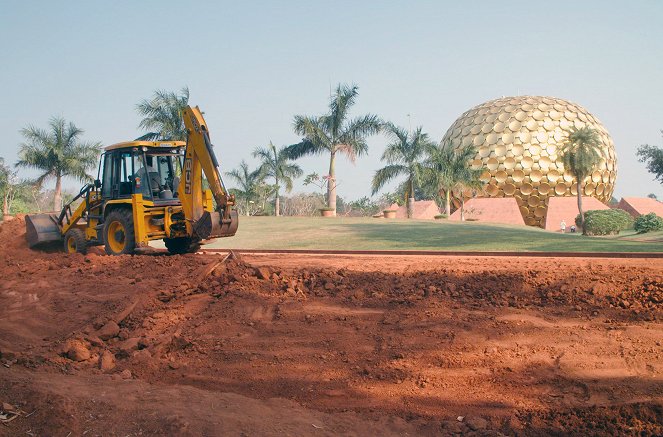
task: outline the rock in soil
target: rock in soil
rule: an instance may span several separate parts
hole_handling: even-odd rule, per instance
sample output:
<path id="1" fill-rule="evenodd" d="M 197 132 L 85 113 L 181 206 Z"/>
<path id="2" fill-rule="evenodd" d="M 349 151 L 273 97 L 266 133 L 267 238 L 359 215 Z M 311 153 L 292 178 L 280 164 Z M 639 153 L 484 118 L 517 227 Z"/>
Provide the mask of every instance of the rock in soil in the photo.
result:
<path id="1" fill-rule="evenodd" d="M 117 336 L 120 332 L 120 328 L 117 323 L 113 321 L 109 321 L 97 332 L 97 336 L 102 340 L 108 340 Z"/>
<path id="2" fill-rule="evenodd" d="M 89 359 L 91 355 L 89 350 L 83 343 L 78 341 L 73 341 L 70 345 L 67 351 L 67 357 L 72 360 L 79 362 L 84 361 Z"/>

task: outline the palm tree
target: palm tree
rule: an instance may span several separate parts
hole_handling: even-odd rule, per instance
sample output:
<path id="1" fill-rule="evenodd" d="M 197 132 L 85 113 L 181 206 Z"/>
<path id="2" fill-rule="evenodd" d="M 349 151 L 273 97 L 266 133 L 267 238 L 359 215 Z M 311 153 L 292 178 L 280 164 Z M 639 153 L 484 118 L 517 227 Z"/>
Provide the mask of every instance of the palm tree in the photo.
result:
<path id="1" fill-rule="evenodd" d="M 577 201 L 580 218 L 580 226 L 584 229 L 584 214 L 582 204 L 582 191 L 585 179 L 589 177 L 601 160 L 601 156 L 598 148 L 601 143 L 600 137 L 597 131 L 590 127 L 584 127 L 579 129 L 572 129 L 566 141 L 562 147 L 560 154 L 564 168 L 570 172 L 576 179 L 577 195 Z"/>
<path id="2" fill-rule="evenodd" d="M 268 148 L 256 148 L 253 153 L 253 157 L 258 157 L 261 161 L 260 171 L 264 177 L 272 177 L 275 181 L 275 215 L 280 216 L 280 182 L 284 182 L 286 191 L 289 192 L 293 189 L 293 179 L 302 176 L 303 172 L 301 168 L 296 164 L 288 162 L 290 160 L 284 148 L 277 149 L 270 140 Z"/>
<path id="3" fill-rule="evenodd" d="M 174 92 L 168 92 L 160 90 L 155 91 L 154 96 L 149 100 L 145 99 L 136 106 L 139 115 L 144 116 L 138 127 L 150 131 L 137 139 L 151 141 L 157 140 L 174 141 L 185 141 L 187 136 L 182 116 L 182 112 L 187 108 L 189 97 L 189 91 L 188 87 L 183 87 L 179 95 Z"/>
<path id="4" fill-rule="evenodd" d="M 84 131 L 76 126 L 71 122 L 67 123 L 63 118 L 53 117 L 49 123 L 49 130 L 44 130 L 30 125 L 20 131 L 27 141 L 20 145 L 17 167 L 28 168 L 39 170 L 41 174 L 36 181 L 38 185 L 51 178 L 55 178 L 54 205 L 54 211 L 59 211 L 62 207 L 62 196 L 61 183 L 63 177 L 70 176 L 82 182 L 94 179 L 87 174 L 87 170 L 93 169 L 97 163 L 101 146 L 100 142 L 82 142 L 78 140 Z"/>
<path id="5" fill-rule="evenodd" d="M 478 180 L 479 171 L 470 169 L 469 162 L 476 154 L 476 148 L 472 145 L 467 147 L 455 148 L 449 142 L 429 149 L 429 157 L 424 164 L 426 168 L 426 182 L 434 187 L 445 199 L 445 214 L 448 216 L 451 212 L 451 195 L 452 191 L 472 187 L 475 185 L 474 179 Z"/>
<path id="6" fill-rule="evenodd" d="M 387 146 L 380 160 L 386 161 L 388 165 L 376 171 L 372 183 L 372 195 L 376 194 L 386 183 L 399 176 L 407 176 L 407 217 L 412 219 L 415 199 L 415 185 L 420 185 L 422 175 L 424 170 L 422 162 L 427 150 L 435 146 L 427 134 L 422 132 L 422 127 L 418 127 L 415 131 L 411 133 L 391 123 L 387 123 L 384 127 L 392 141 Z"/>
<path id="7" fill-rule="evenodd" d="M 368 148 L 365 137 L 378 133 L 382 124 L 377 115 L 369 114 L 352 119 L 347 119 L 350 108 L 355 104 L 358 93 L 358 87 L 338 84 L 335 94 L 330 99 L 328 113 L 319 117 L 298 115 L 294 119 L 294 131 L 303 137 L 302 142 L 287 147 L 286 152 L 291 159 L 297 159 L 303 156 L 327 153 L 330 154 L 329 173 L 326 177 L 327 181 L 327 205 L 336 215 L 336 185 L 335 160 L 338 153 L 345 154 L 351 162 L 355 162 L 357 156 L 367 153 Z"/>
<path id="8" fill-rule="evenodd" d="M 258 197 L 261 183 L 265 179 L 259 168 L 258 169 L 251 171 L 247 163 L 242 159 L 238 169 L 234 169 L 225 173 L 228 176 L 235 180 L 239 186 L 238 188 L 232 189 L 232 193 L 241 201 L 244 201 L 246 216 L 251 215 L 250 212 L 251 209 L 250 204 L 256 201 Z"/>

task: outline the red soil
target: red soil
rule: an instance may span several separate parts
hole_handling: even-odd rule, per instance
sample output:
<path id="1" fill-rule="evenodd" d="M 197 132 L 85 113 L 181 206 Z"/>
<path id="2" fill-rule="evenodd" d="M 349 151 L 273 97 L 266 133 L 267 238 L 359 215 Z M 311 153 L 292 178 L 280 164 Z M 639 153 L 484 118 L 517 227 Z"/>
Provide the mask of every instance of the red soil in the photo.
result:
<path id="1" fill-rule="evenodd" d="M 85 256 L 31 251 L 23 244 L 23 221 L 18 219 L 0 226 L 0 370 L 0 401 L 26 412 L 0 428 L 0 435 L 222 435 L 446 435 L 473 432 L 477 435 L 584 435 L 663 435 L 663 260 L 444 257 L 292 256 L 246 256 L 241 260 L 225 260 L 219 255 L 164 256 L 158 255 L 107 257 L 99 251 Z"/>

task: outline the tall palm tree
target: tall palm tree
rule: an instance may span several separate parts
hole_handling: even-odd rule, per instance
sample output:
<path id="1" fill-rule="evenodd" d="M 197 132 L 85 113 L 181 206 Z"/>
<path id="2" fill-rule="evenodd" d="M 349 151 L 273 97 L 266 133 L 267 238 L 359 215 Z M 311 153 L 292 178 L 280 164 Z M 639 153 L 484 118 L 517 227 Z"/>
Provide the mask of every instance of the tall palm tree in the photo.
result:
<path id="1" fill-rule="evenodd" d="M 180 94 L 159 90 L 156 91 L 151 99 L 145 99 L 136 106 L 137 112 L 144 117 L 140 122 L 139 127 L 149 132 L 136 139 L 149 141 L 160 140 L 185 141 L 187 135 L 182 116 L 182 112 L 187 108 L 189 97 L 189 90 L 187 86 L 181 89 Z"/>
<path id="2" fill-rule="evenodd" d="M 577 201 L 580 218 L 580 224 L 584 231 L 584 214 L 582 204 L 582 191 L 585 179 L 589 177 L 601 160 L 601 156 L 598 148 L 601 144 L 600 136 L 596 130 L 590 127 L 583 127 L 579 129 L 572 129 L 561 149 L 561 157 L 564 168 L 570 172 L 576 178 L 577 196 Z"/>
<path id="3" fill-rule="evenodd" d="M 41 129 L 31 125 L 21 130 L 26 142 L 21 144 L 19 149 L 17 167 L 28 168 L 39 170 L 41 174 L 36 181 L 38 185 L 51 178 L 55 179 L 54 203 L 53 205 L 54 211 L 59 211 L 62 207 L 62 194 L 61 185 L 63 177 L 70 176 L 82 182 L 94 179 L 86 172 L 96 166 L 102 144 L 98 142 L 81 142 L 80 137 L 84 131 L 76 126 L 71 122 L 67 123 L 63 118 L 53 117 L 50 121 L 48 130 Z"/>
<path id="4" fill-rule="evenodd" d="M 448 216 L 451 212 L 451 197 L 452 191 L 462 189 L 468 186 L 473 186 L 472 180 L 478 177 L 476 173 L 480 174 L 480 171 L 470 169 L 469 162 L 476 154 L 476 148 L 471 145 L 466 147 L 454 148 L 449 142 L 429 149 L 429 156 L 425 163 L 426 171 L 426 183 L 431 185 L 445 198 L 445 214 Z"/>
<path id="5" fill-rule="evenodd" d="M 429 138 L 427 134 L 422 132 L 422 127 L 418 127 L 415 131 L 411 133 L 391 123 L 387 123 L 384 127 L 392 141 L 388 144 L 380 160 L 388 162 L 386 166 L 376 171 L 372 181 L 372 194 L 376 194 L 383 186 L 396 177 L 407 176 L 407 217 L 412 219 L 415 199 L 415 186 L 420 184 L 422 175 L 424 171 L 423 160 L 427 151 L 435 145 Z"/>
<path id="6" fill-rule="evenodd" d="M 258 197 L 261 183 L 264 179 L 260 169 L 250 170 L 248 164 L 242 159 L 238 169 L 234 169 L 225 173 L 239 185 L 239 187 L 232 190 L 238 200 L 244 201 L 245 211 L 247 216 L 250 215 L 250 203 L 256 201 Z"/>
<path id="7" fill-rule="evenodd" d="M 275 215 L 280 216 L 280 182 L 284 183 L 286 192 L 290 192 L 293 187 L 293 179 L 302 176 L 303 171 L 297 164 L 289 162 L 289 158 L 284 148 L 277 149 L 270 140 L 269 146 L 266 148 L 259 147 L 254 150 L 253 157 L 258 157 L 261 161 L 260 171 L 264 177 L 272 177 L 275 181 Z"/>
<path id="8" fill-rule="evenodd" d="M 367 153 L 368 148 L 365 137 L 378 133 L 383 125 L 376 115 L 371 114 L 349 119 L 349 110 L 355 104 L 358 93 L 358 87 L 339 84 L 330 99 L 328 113 L 321 116 L 310 116 L 296 115 L 294 119 L 294 131 L 303 137 L 302 142 L 287 147 L 286 150 L 289 157 L 295 159 L 308 155 L 316 155 L 326 153 L 330 155 L 329 170 L 327 177 L 327 205 L 336 215 L 336 183 L 335 160 L 338 153 L 346 155 L 350 161 L 354 163 L 357 156 Z"/>

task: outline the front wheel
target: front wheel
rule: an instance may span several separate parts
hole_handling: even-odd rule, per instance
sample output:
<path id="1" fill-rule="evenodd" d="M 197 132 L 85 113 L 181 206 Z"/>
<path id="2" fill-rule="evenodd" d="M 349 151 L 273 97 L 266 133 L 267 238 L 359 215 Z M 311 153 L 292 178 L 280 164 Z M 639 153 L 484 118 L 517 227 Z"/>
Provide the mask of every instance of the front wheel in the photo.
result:
<path id="1" fill-rule="evenodd" d="M 135 240 L 133 220 L 133 215 L 131 209 L 119 209 L 109 213 L 105 220 L 104 227 L 104 234 L 105 252 L 110 255 L 133 254 L 135 247 Z"/>
<path id="2" fill-rule="evenodd" d="M 76 253 L 87 254 L 87 243 L 84 232 L 80 229 L 74 228 L 66 232 L 64 239 L 64 246 L 65 252 L 70 253 Z"/>
<path id="3" fill-rule="evenodd" d="M 174 254 L 194 253 L 198 251 L 201 245 L 200 240 L 188 237 L 179 237 L 177 238 L 165 238 L 164 241 L 166 247 L 169 253 Z"/>

